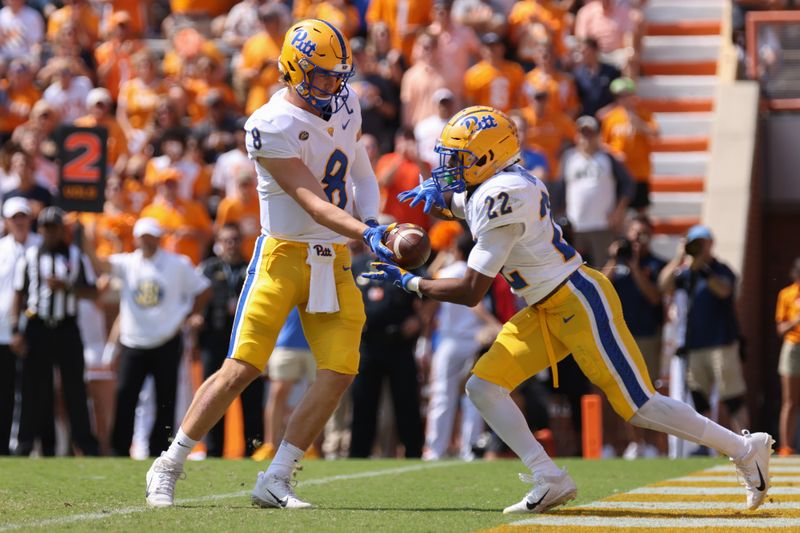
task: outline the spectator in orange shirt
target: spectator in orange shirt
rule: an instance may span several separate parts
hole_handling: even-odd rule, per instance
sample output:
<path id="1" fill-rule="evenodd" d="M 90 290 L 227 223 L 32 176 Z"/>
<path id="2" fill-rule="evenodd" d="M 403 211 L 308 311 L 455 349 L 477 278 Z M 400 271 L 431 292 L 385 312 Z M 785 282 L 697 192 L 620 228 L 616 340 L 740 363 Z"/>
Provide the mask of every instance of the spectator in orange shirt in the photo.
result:
<path id="1" fill-rule="evenodd" d="M 144 48 L 144 43 L 134 37 L 131 16 L 125 11 L 118 11 L 110 17 L 110 26 L 108 32 L 110 38 L 98 46 L 94 53 L 95 60 L 97 64 L 97 75 L 99 84 L 105 87 L 109 90 L 114 101 L 118 98 L 121 84 L 126 82 L 133 76 L 133 56 Z"/>
<path id="2" fill-rule="evenodd" d="M 375 170 L 378 181 L 381 188 L 382 202 L 381 212 L 392 217 L 399 223 L 409 222 L 421 226 L 427 230 L 432 224 L 430 217 L 419 209 L 410 208 L 407 203 L 402 203 L 397 200 L 397 196 L 400 192 L 414 188 L 420 183 L 420 176 L 430 176 L 430 166 L 419 158 L 416 141 L 412 130 L 407 128 L 401 128 L 398 132 L 395 139 L 395 152 L 386 154 L 380 158 Z"/>
<path id="3" fill-rule="evenodd" d="M 552 2 L 544 0 L 522 0 L 515 3 L 508 17 L 510 38 L 517 46 L 517 56 L 527 69 L 529 64 L 536 64 L 535 49 L 543 40 L 554 43 L 556 55 L 562 56 L 565 51 L 563 40 L 563 34 L 565 23 L 566 10 L 557 6 Z"/>
<path id="4" fill-rule="evenodd" d="M 113 104 L 110 92 L 104 88 L 95 88 L 88 92 L 86 103 L 88 114 L 79 118 L 73 123 L 77 126 L 88 127 L 104 126 L 108 131 L 107 148 L 107 165 L 113 175 L 121 175 L 126 167 L 128 158 L 127 138 L 110 110 Z"/>
<path id="5" fill-rule="evenodd" d="M 577 132 L 574 121 L 564 113 L 552 111 L 548 105 L 549 92 L 540 90 L 530 89 L 532 93 L 531 104 L 522 109 L 522 115 L 528 125 L 527 137 L 528 147 L 540 151 L 546 156 L 551 178 L 558 175 L 560 171 L 560 155 L 566 147 L 572 144 Z"/>
<path id="6" fill-rule="evenodd" d="M 251 258 L 257 237 L 261 234 L 260 211 L 260 204 L 256 186 L 256 181 L 251 172 L 242 172 L 235 177 L 237 193 L 233 196 L 223 198 L 218 207 L 214 230 L 218 232 L 227 224 L 236 224 L 240 229 L 242 240 L 242 253 L 247 258 Z"/>
<path id="7" fill-rule="evenodd" d="M 341 31 L 346 39 L 353 38 L 358 31 L 359 21 L 359 15 L 358 8 L 346 0 L 312 0 L 307 9 L 306 14 L 303 18 L 315 18 L 327 21 L 333 25 Z"/>
<path id="8" fill-rule="evenodd" d="M 273 86 L 279 82 L 278 60 L 285 30 L 284 23 L 284 10 L 278 5 L 271 4 L 261 6 L 258 11 L 263 30 L 250 38 L 244 43 L 241 54 L 241 62 L 235 75 L 235 82 L 238 88 L 246 94 L 245 113 L 250 114 L 267 102 Z"/>
<path id="9" fill-rule="evenodd" d="M 212 222 L 204 207 L 198 202 L 188 199 L 182 199 L 179 194 L 179 183 L 182 178 L 180 172 L 174 169 L 170 169 L 160 173 L 156 196 L 151 204 L 145 207 L 140 214 L 140 218 L 154 218 L 158 220 L 165 233 L 163 244 L 164 249 L 176 253 L 186 255 L 196 265 L 204 258 L 212 233 Z"/>
<path id="10" fill-rule="evenodd" d="M 783 339 L 778 368 L 781 381 L 782 397 L 782 403 L 780 415 L 780 447 L 777 455 L 786 456 L 794 454 L 794 439 L 796 431 L 798 409 L 800 405 L 800 256 L 794 261 L 791 271 L 792 284 L 781 290 L 778 296 L 775 319 L 778 333 Z"/>
<path id="11" fill-rule="evenodd" d="M 193 75 L 185 77 L 182 84 L 187 94 L 189 104 L 187 109 L 192 125 L 197 125 L 208 117 L 208 99 L 212 92 L 216 93 L 214 97 L 220 96 L 227 110 L 232 111 L 238 111 L 238 103 L 233 91 L 225 80 L 226 70 L 222 64 L 207 56 L 201 56 L 196 62 Z"/>
<path id="12" fill-rule="evenodd" d="M 618 78 L 611 83 L 610 89 L 616 100 L 614 106 L 602 118 L 602 136 L 604 142 L 624 164 L 636 182 L 636 195 L 629 206 L 643 212 L 650 204 L 649 193 L 652 168 L 650 158 L 652 150 L 652 142 L 658 138 L 659 130 L 651 112 L 644 108 L 637 99 L 635 82 L 629 78 Z"/>
<path id="13" fill-rule="evenodd" d="M 159 96 L 166 93 L 166 86 L 158 75 L 156 59 L 148 50 L 144 49 L 136 54 L 133 58 L 136 76 L 121 85 L 119 95 L 116 116 L 128 139 L 130 153 L 137 153 L 144 147 L 147 140 L 146 129 L 152 124 L 154 113 L 159 101 Z"/>
<path id="14" fill-rule="evenodd" d="M 0 145 L 10 138 L 15 128 L 26 122 L 35 103 L 41 98 L 41 94 L 33 83 L 33 73 L 32 66 L 23 59 L 14 59 L 8 67 L 8 79 L 7 83 L 0 82 L 0 92 L 4 93 L 5 101 L 0 103 Z"/>
<path id="15" fill-rule="evenodd" d="M 99 18 L 87 0 L 64 0 L 64 7 L 53 12 L 48 18 L 47 35 L 47 40 L 54 43 L 59 32 L 64 25 L 71 22 L 75 23 L 75 27 L 78 35 L 78 40 L 83 48 L 88 49 L 92 49 L 97 41 L 99 36 Z"/>
<path id="16" fill-rule="evenodd" d="M 483 60 L 469 69 L 466 73 L 464 79 L 464 95 L 468 105 L 485 105 L 494 107 L 504 112 L 521 106 L 522 98 L 522 89 L 525 74 L 519 64 L 505 59 L 505 45 L 501 37 L 495 33 L 487 33 L 482 38 L 482 54 Z"/>
<path id="17" fill-rule="evenodd" d="M 368 26 L 377 22 L 382 22 L 387 25 L 391 39 L 393 49 L 401 51 L 406 61 L 411 60 L 414 42 L 418 31 L 426 27 L 431 21 L 430 17 L 432 4 L 432 0 L 371 0 L 366 16 Z"/>
<path id="18" fill-rule="evenodd" d="M 96 248 L 96 255 L 100 258 L 106 258 L 110 255 L 116 253 L 132 252 L 134 248 L 133 237 L 133 227 L 137 219 L 136 213 L 132 212 L 120 178 L 111 176 L 106 182 L 105 193 L 105 201 L 102 213 L 85 213 L 80 216 L 80 220 L 84 227 L 95 236 Z"/>
<path id="19" fill-rule="evenodd" d="M 103 13 L 103 18 L 101 22 L 101 28 L 108 30 L 114 26 L 115 22 L 115 17 L 120 13 L 125 13 L 129 16 L 131 36 L 136 37 L 144 36 L 148 20 L 150 5 L 153 0 L 101 0 L 104 4 L 110 5 L 110 11 L 107 7 Z"/>
<path id="20" fill-rule="evenodd" d="M 415 41 L 412 63 L 412 67 L 407 70 L 403 76 L 400 88 L 400 100 L 402 104 L 402 125 L 407 128 L 412 128 L 422 120 L 437 112 L 437 104 L 431 100 L 431 96 L 436 90 L 445 87 L 445 80 L 438 72 L 438 66 L 435 62 L 437 39 L 427 32 L 422 32 Z"/>
<path id="21" fill-rule="evenodd" d="M 161 150 L 163 155 L 151 159 L 147 164 L 144 179 L 144 184 L 153 187 L 164 181 L 164 173 L 171 174 L 177 172 L 180 176 L 177 190 L 180 197 L 186 200 L 196 200 L 204 204 L 211 190 L 210 176 L 206 170 L 193 159 L 187 149 L 187 142 L 185 136 L 179 131 L 172 130 L 165 133 L 161 140 Z"/>
<path id="22" fill-rule="evenodd" d="M 534 49 L 534 58 L 537 66 L 526 75 L 526 82 L 537 90 L 549 92 L 548 105 L 551 111 L 564 113 L 574 119 L 577 115 L 579 108 L 579 103 L 573 77 L 558 70 L 556 66 L 556 59 L 553 48 L 549 43 L 539 43 Z"/>

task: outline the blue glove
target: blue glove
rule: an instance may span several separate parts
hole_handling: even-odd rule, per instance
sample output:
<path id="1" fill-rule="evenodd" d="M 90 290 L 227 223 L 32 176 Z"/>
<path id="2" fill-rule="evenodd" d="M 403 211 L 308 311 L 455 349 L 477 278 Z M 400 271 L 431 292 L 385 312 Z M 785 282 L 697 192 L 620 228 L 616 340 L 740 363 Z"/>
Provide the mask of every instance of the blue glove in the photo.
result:
<path id="1" fill-rule="evenodd" d="M 396 265 L 380 262 L 374 262 L 370 264 L 374 270 L 361 274 L 361 276 L 368 279 L 388 281 L 410 293 L 414 293 L 421 297 L 422 296 L 417 287 L 412 288 L 408 284 L 413 280 L 419 277 Z"/>
<path id="2" fill-rule="evenodd" d="M 369 218 L 365 220 L 364 219 L 364 223 L 371 228 L 376 227 L 379 225 L 378 221 L 373 218 Z"/>
<path id="3" fill-rule="evenodd" d="M 392 263 L 393 255 L 392 251 L 382 243 L 382 239 L 385 233 L 393 229 L 394 224 L 390 226 L 384 225 L 377 225 L 373 227 L 369 227 L 363 232 L 362 236 L 365 243 L 380 261 L 388 263 Z"/>
<path id="4" fill-rule="evenodd" d="M 437 184 L 433 178 L 429 178 L 413 189 L 400 193 L 397 197 L 400 202 L 405 202 L 411 198 L 410 207 L 413 207 L 425 200 L 423 211 L 427 214 L 433 205 L 443 210 L 447 208 L 444 198 Z"/>

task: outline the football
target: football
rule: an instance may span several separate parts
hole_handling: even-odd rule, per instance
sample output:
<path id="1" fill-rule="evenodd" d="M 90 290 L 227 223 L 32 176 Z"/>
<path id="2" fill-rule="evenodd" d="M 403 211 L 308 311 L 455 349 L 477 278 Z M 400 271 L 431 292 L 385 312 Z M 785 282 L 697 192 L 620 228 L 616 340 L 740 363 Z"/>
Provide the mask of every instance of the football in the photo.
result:
<path id="1" fill-rule="evenodd" d="M 384 235 L 383 242 L 393 253 L 393 259 L 395 263 L 405 269 L 414 269 L 418 268 L 424 264 L 430 256 L 431 248 L 430 240 L 424 229 L 416 225 L 407 223 L 399 224 L 388 233 Z"/>

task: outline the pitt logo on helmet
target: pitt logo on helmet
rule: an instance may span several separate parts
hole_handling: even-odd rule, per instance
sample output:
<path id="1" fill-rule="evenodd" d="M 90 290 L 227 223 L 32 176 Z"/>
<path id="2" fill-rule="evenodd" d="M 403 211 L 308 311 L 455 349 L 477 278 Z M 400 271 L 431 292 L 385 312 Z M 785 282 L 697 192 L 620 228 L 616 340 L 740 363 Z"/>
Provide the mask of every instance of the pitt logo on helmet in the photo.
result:
<path id="1" fill-rule="evenodd" d="M 292 39 L 291 44 L 293 46 L 301 53 L 310 58 L 317 47 L 317 44 L 308 39 L 308 32 L 304 31 L 298 31 Z"/>
<path id="2" fill-rule="evenodd" d="M 492 115 L 488 114 L 481 117 L 477 117 L 474 115 L 468 116 L 463 119 L 461 124 L 470 131 L 480 131 L 492 128 L 498 127 L 499 125 L 496 119 Z"/>

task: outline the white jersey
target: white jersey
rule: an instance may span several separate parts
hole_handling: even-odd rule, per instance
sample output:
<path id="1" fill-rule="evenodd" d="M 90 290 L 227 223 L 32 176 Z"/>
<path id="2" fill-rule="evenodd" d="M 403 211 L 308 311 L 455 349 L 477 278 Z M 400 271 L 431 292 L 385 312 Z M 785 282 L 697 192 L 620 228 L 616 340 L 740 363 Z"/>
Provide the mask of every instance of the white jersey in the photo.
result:
<path id="1" fill-rule="evenodd" d="M 495 229 L 517 224 L 522 228 L 515 238 L 507 258 L 500 271 L 511 287 L 514 293 L 523 298 L 530 305 L 539 301 L 552 291 L 582 264 L 582 258 L 563 238 L 560 227 L 554 223 L 551 217 L 549 194 L 544 184 L 519 165 L 513 165 L 484 182 L 466 198 L 466 193 L 454 195 L 453 204 L 455 214 L 463 214 L 475 239 L 479 240 Z M 499 272 L 489 272 L 474 261 L 472 253 L 467 265 L 483 274 L 493 277 Z"/>
<path id="2" fill-rule="evenodd" d="M 327 120 L 298 107 L 286 100 L 286 89 L 281 89 L 268 102 L 253 113 L 245 124 L 248 156 L 255 161 L 258 157 L 282 159 L 300 158 L 319 181 L 331 202 L 349 213 L 353 214 L 353 200 L 349 183 L 351 168 L 356 156 L 357 135 L 361 127 L 361 112 L 357 97 L 351 92 L 342 108 Z M 269 172 L 256 162 L 262 230 L 264 234 L 291 241 L 310 242 L 318 241 L 344 243 L 348 239 L 315 222 L 308 213 L 278 185 Z"/>
<path id="3" fill-rule="evenodd" d="M 109 258 L 113 276 L 122 281 L 120 310 L 120 340 L 123 345 L 133 348 L 150 349 L 164 344 L 177 334 L 193 306 L 195 297 L 211 285 L 207 278 L 194 268 L 187 257 L 160 249 L 151 258 L 145 258 L 140 250 L 129 253 L 112 254 Z"/>

